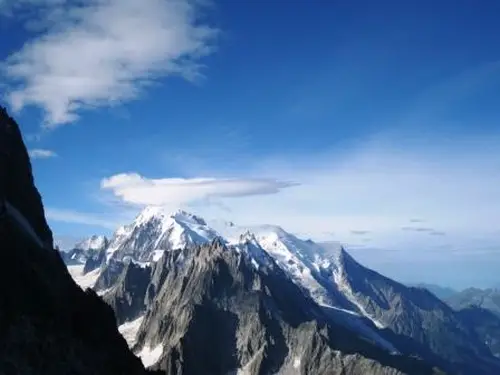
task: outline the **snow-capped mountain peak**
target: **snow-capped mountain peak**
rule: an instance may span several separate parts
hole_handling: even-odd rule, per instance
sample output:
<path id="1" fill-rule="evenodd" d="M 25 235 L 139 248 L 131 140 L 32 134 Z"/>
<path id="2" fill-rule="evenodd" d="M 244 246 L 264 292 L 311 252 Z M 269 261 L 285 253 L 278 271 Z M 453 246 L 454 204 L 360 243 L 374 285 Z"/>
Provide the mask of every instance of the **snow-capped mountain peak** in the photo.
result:
<path id="1" fill-rule="evenodd" d="M 75 249 L 77 249 L 86 251 L 93 250 L 100 250 L 106 247 L 108 243 L 108 239 L 104 236 L 100 235 L 94 235 L 82 241 L 75 245 Z"/>
<path id="2" fill-rule="evenodd" d="M 220 236 L 216 231 L 209 227 L 203 219 L 191 213 L 181 210 L 170 212 L 166 211 L 163 207 L 155 207 L 151 206 L 144 209 L 136 218 L 132 224 L 121 228 L 115 233 L 107 252 L 107 259 L 121 259 L 125 256 L 131 256 L 136 259 L 143 261 L 153 260 L 158 257 L 158 252 L 184 248 L 191 246 L 210 242 L 215 238 Z"/>
<path id="3" fill-rule="evenodd" d="M 166 222 L 168 226 L 172 220 L 181 223 L 189 223 L 187 224 L 206 226 L 205 220 L 192 213 L 190 213 L 182 209 L 177 209 L 176 211 L 170 212 L 164 208 L 160 206 L 148 206 L 137 216 L 134 222 L 135 225 L 142 225 L 152 221 L 159 221 Z"/>

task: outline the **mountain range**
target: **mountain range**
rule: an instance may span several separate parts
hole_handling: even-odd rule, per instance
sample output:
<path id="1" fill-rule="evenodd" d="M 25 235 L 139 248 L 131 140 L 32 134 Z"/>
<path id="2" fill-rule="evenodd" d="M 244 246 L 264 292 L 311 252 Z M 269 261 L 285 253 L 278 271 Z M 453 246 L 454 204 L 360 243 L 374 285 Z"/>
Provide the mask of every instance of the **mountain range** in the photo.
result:
<path id="1" fill-rule="evenodd" d="M 212 374 L 244 374 L 359 373 L 385 373 L 388 368 L 399 372 L 431 373 L 439 370 L 460 374 L 492 374 L 500 371 L 500 361 L 496 356 L 496 341 L 484 339 L 485 332 L 476 330 L 470 318 L 450 307 L 426 289 L 405 286 L 361 265 L 341 245 L 325 247 L 310 240 L 303 240 L 279 227 L 267 225 L 249 228 L 240 227 L 232 223 L 218 223 L 217 230 L 200 217 L 180 210 L 170 214 L 158 207 L 148 207 L 130 224 L 117 229 L 108 246 L 90 257 L 84 266 L 80 265 L 78 277 L 85 279 L 114 310 L 119 329 L 127 339 L 132 350 L 143 359 L 144 364 L 167 373 L 198 374 L 202 367 Z M 218 352 L 211 352 L 205 345 L 212 341 Z M 334 362 L 338 372 L 327 372 Z M 308 355 L 300 355 L 302 346 Z M 198 365 L 192 364 L 196 357 Z"/>
<path id="2" fill-rule="evenodd" d="M 445 299 L 445 300 L 449 305 L 458 310 L 475 306 L 489 310 L 500 317 L 500 289 L 493 288 L 487 289 L 469 288 L 452 295 Z"/>

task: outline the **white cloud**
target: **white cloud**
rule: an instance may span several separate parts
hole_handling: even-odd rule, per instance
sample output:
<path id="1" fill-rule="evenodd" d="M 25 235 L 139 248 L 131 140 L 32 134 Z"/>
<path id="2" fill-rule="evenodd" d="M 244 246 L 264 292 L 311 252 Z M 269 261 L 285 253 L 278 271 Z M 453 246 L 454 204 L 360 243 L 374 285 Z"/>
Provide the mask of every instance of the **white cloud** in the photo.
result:
<path id="1" fill-rule="evenodd" d="M 127 203 L 138 205 L 158 205 L 174 207 L 196 202 L 209 200 L 213 198 L 231 198 L 262 195 L 277 194 L 283 189 L 294 186 L 294 183 L 272 179 L 238 178 L 231 179 L 213 178 L 196 178 L 188 179 L 178 178 L 148 179 L 137 174 L 136 173 L 114 175 L 101 181 L 101 188 L 109 191 Z"/>
<path id="2" fill-rule="evenodd" d="M 118 228 L 118 226 L 122 224 L 115 216 L 111 217 L 105 215 L 92 213 L 86 213 L 70 210 L 64 209 L 50 208 L 45 209 L 45 214 L 48 220 L 52 221 L 68 223 L 80 224 L 99 227 L 114 230 Z"/>
<path id="3" fill-rule="evenodd" d="M 54 151 L 46 149 L 33 149 L 29 150 L 29 156 L 33 159 L 45 159 L 50 158 L 57 157 L 57 155 Z"/>
<path id="4" fill-rule="evenodd" d="M 50 128 L 75 121 L 78 117 L 78 111 L 83 108 L 105 106 L 137 98 L 141 91 L 155 79 L 175 74 L 191 81 L 200 75 L 200 58 L 212 52 L 212 43 L 218 31 L 200 21 L 200 0 L 90 0 L 85 2 L 56 0 L 25 0 L 15 6 L 11 5 L 11 12 L 20 11 L 23 5 L 35 7 L 40 11 L 29 11 L 31 23 L 39 21 L 42 32 L 24 44 L 20 50 L 10 55 L 4 63 L 2 69 L 10 84 L 7 92 L 9 102 L 16 111 L 28 105 L 37 105 L 45 110 L 46 126 Z M 11 2 L 4 7 L 7 11 Z"/>

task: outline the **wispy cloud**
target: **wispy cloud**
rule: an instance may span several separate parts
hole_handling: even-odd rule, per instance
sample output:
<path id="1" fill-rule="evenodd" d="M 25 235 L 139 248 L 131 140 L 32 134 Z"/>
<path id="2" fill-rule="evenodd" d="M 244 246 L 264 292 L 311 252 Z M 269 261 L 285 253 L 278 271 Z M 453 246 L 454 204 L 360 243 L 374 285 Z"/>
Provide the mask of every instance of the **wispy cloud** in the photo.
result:
<path id="1" fill-rule="evenodd" d="M 424 227 L 419 227 L 403 226 L 401 229 L 404 231 L 422 232 L 432 232 L 433 230 L 432 228 Z"/>
<path id="2" fill-rule="evenodd" d="M 101 181 L 101 188 L 110 191 L 125 202 L 136 205 L 152 205 L 177 206 L 190 203 L 209 200 L 213 198 L 230 198 L 276 194 L 282 190 L 296 185 L 295 183 L 270 179 L 240 178 L 227 179 L 209 178 L 195 178 L 189 179 L 177 178 L 149 179 L 134 173 L 114 175 Z"/>
<path id="3" fill-rule="evenodd" d="M 425 221 L 425 220 L 417 218 L 413 218 L 409 220 L 411 224 L 412 223 L 415 224 L 420 223 L 424 223 Z"/>
<path id="4" fill-rule="evenodd" d="M 38 26 L 42 30 L 31 40 L 27 41 L 19 51 L 12 53 L 0 67 L 8 83 L 7 97 L 14 110 L 19 110 L 28 105 L 37 105 L 45 111 L 45 127 L 52 128 L 75 121 L 81 109 L 112 105 L 137 98 L 146 86 L 150 85 L 154 80 L 171 75 L 180 76 L 192 81 L 201 75 L 201 58 L 213 51 L 213 41 L 218 31 L 207 25 L 201 17 L 201 2 L 189 0 L 90 0 L 85 2 L 64 0 L 24 0 L 17 3 L 4 1 L 4 11 L 13 13 L 27 10 L 31 23 L 48 19 Z"/>
<path id="5" fill-rule="evenodd" d="M 437 230 L 433 228 L 425 227 L 418 227 L 405 226 L 401 227 L 401 230 L 411 232 L 415 232 L 426 233 L 433 236 L 444 236 L 447 234 L 443 231 Z"/>
<path id="6" fill-rule="evenodd" d="M 350 233 L 357 236 L 364 236 L 370 233 L 371 233 L 371 231 L 365 230 L 351 230 Z"/>
<path id="7" fill-rule="evenodd" d="M 54 151 L 46 149 L 31 149 L 30 151 L 29 149 L 29 154 L 32 159 L 44 159 L 56 157 L 59 156 Z"/>

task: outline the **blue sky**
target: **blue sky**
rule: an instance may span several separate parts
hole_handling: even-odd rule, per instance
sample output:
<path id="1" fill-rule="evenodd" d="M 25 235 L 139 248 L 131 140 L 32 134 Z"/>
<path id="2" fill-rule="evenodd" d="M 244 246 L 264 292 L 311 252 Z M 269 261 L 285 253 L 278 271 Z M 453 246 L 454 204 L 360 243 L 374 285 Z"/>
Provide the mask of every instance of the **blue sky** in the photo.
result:
<path id="1" fill-rule="evenodd" d="M 500 3 L 494 0 L 445 2 L 425 1 L 290 1 L 86 0 L 0 0 L 0 85 L 4 100 L 20 123 L 33 158 L 36 181 L 44 197 L 50 224 L 57 235 L 75 238 L 96 233 L 110 233 L 118 225 L 128 222 L 146 204 L 161 204 L 173 209 L 181 206 L 209 218 L 232 220 L 242 224 L 273 223 L 298 234 L 320 240 L 339 240 L 347 244 L 359 261 L 403 281 L 426 281 L 461 287 L 469 285 L 487 286 L 499 282 L 500 252 L 500 111 L 500 47 L 498 43 Z"/>

